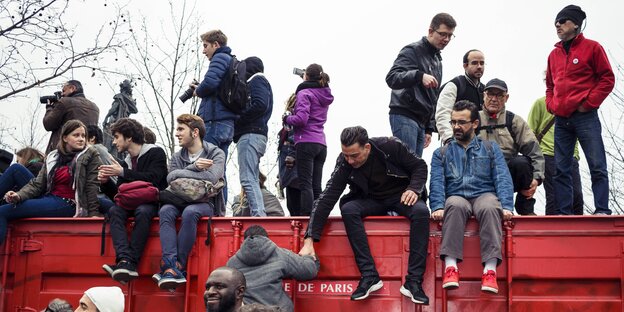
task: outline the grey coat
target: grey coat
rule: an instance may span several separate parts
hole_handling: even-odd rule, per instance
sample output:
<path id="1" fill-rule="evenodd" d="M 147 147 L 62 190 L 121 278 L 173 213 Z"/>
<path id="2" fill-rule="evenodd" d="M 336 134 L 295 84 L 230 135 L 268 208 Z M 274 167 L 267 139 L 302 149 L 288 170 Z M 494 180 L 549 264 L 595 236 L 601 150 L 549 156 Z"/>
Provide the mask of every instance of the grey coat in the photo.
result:
<path id="1" fill-rule="evenodd" d="M 279 247 L 267 237 L 261 236 L 249 236 L 243 243 L 239 251 L 229 259 L 226 266 L 235 268 L 243 273 L 247 282 L 247 287 L 244 296 L 244 304 L 258 303 L 266 305 L 277 305 L 284 311 L 294 312 L 294 305 L 283 289 L 282 283 L 283 279 L 309 280 L 315 278 L 321 264 L 311 256 L 300 256 L 289 250 Z"/>

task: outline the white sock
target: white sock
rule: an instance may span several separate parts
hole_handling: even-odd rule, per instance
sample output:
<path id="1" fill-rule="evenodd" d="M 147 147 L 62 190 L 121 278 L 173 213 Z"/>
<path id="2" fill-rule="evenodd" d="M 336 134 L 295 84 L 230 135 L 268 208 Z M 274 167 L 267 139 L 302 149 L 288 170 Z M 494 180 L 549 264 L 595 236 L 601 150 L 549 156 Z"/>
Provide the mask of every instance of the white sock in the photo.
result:
<path id="1" fill-rule="evenodd" d="M 484 268 L 483 273 L 487 273 L 490 269 L 491 270 L 496 272 L 497 259 L 495 258 L 493 259 L 491 259 L 485 262 L 485 264 Z"/>
<path id="2" fill-rule="evenodd" d="M 457 270 L 457 259 L 452 257 L 446 256 L 445 259 L 445 270 L 449 267 L 455 267 Z"/>

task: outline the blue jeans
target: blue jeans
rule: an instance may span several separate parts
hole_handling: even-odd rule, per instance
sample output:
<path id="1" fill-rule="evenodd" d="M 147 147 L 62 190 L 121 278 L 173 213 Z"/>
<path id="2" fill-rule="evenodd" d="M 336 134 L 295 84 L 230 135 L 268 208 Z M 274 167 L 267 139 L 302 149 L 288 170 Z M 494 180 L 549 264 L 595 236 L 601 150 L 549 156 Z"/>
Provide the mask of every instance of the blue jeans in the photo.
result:
<path id="1" fill-rule="evenodd" d="M 228 151 L 229 147 L 233 140 L 234 132 L 234 120 L 221 120 L 217 121 L 205 121 L 206 133 L 203 140 L 216 146 L 221 149 L 224 153 L 225 162 L 227 165 L 228 155 Z M 224 203 L 228 204 L 227 203 L 227 191 L 226 166 L 224 166 L 224 181 L 226 182 L 222 192 L 224 197 Z"/>
<path id="2" fill-rule="evenodd" d="M 315 143 L 298 143 L 296 146 L 296 160 L 295 164 L 297 168 L 298 175 L 301 193 L 301 208 L 300 212 L 302 216 L 310 216 L 314 201 L 320 196 L 322 189 L 322 177 L 323 167 L 327 154 L 327 147 L 321 144 Z"/>
<path id="3" fill-rule="evenodd" d="M 27 168 L 20 164 L 15 163 L 9 166 L 5 171 L 0 177 L 0 197 L 4 197 L 7 192 L 11 190 L 19 190 L 31 180 L 34 176 Z"/>
<path id="4" fill-rule="evenodd" d="M 211 204 L 207 203 L 195 203 L 180 209 L 170 204 L 166 204 L 162 206 L 159 212 L 160 236 L 163 258 L 177 260 L 185 269 L 189 254 L 196 240 L 197 224 L 201 217 L 213 215 L 213 208 Z M 182 220 L 179 233 L 176 238 L 176 219 L 182 214 Z"/>
<path id="5" fill-rule="evenodd" d="M 259 177 L 259 163 L 260 159 L 264 154 L 266 150 L 267 137 L 265 135 L 253 133 L 248 133 L 241 136 L 237 144 L 240 181 L 242 187 L 247 197 L 251 216 L 266 216 L 262 193 L 260 188 Z"/>
<path id="6" fill-rule="evenodd" d="M 556 170 L 556 165 L 554 156 L 544 155 L 545 161 L 545 171 L 543 183 L 546 200 L 545 215 L 556 215 L 555 192 L 553 184 L 553 180 Z M 584 209 L 584 205 L 582 185 L 579 168 L 579 163 L 575 157 L 573 160 L 572 172 L 573 184 L 573 215 L 583 215 Z"/>
<path id="7" fill-rule="evenodd" d="M 555 200 L 558 214 L 573 215 L 573 195 L 573 184 L 572 173 L 574 148 L 577 138 L 587 159 L 591 177 L 595 209 L 595 213 L 604 213 L 610 215 L 611 211 L 608 206 L 609 197 L 609 186 L 606 155 L 601 133 L 601 124 L 596 110 L 584 113 L 575 112 L 568 118 L 556 116 L 555 129 L 555 151 L 556 173 L 554 178 Z"/>
<path id="8" fill-rule="evenodd" d="M 0 245 L 4 242 L 7 232 L 8 222 L 12 220 L 35 217 L 72 217 L 75 213 L 75 206 L 69 203 L 60 197 L 51 194 L 47 194 L 41 197 L 26 200 L 15 205 L 13 204 L 0 205 Z"/>
<path id="9" fill-rule="evenodd" d="M 425 129 L 420 126 L 417 122 L 405 116 L 396 114 L 390 114 L 389 117 L 392 134 L 406 144 L 410 151 L 419 157 L 422 157 L 422 153 L 424 149 L 425 137 Z"/>

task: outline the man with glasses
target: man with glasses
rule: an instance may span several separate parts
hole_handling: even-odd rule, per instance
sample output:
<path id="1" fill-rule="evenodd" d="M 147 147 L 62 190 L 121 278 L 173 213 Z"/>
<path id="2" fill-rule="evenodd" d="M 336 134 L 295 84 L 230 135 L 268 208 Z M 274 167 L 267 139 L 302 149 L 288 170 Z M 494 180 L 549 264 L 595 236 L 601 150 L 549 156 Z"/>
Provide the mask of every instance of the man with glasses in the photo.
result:
<path id="1" fill-rule="evenodd" d="M 535 215 L 534 209 L 535 201 L 533 197 L 538 185 L 540 185 L 544 177 L 544 158 L 537 139 L 525 120 L 519 116 L 507 111 L 505 106 L 509 96 L 506 83 L 502 80 L 495 78 L 487 83 L 485 87 L 483 109 L 480 113 L 480 120 L 482 124 L 477 130 L 478 134 L 482 139 L 496 142 L 500 147 L 507 162 L 513 181 L 514 191 L 518 192 L 515 202 L 516 213 L 523 215 Z"/>
<path id="2" fill-rule="evenodd" d="M 434 117 L 439 90 L 440 82 L 442 78 L 442 66 L 440 53 L 455 35 L 453 33 L 457 23 L 452 16 L 446 13 L 439 13 L 432 19 L 427 35 L 420 40 L 403 47 L 386 77 L 386 82 L 392 90 L 391 94 L 389 119 L 393 135 L 405 143 L 416 156 L 422 156 L 423 149 L 429 145 L 435 124 Z"/>
<path id="3" fill-rule="evenodd" d="M 475 104 L 469 101 L 463 100 L 454 104 L 450 121 L 453 131 L 453 140 L 435 151 L 431 160 L 430 203 L 433 220 L 444 220 L 442 230 L 442 239 L 440 257 L 445 263 L 445 273 L 443 277 L 443 289 L 453 289 L 459 287 L 459 272 L 457 263 L 462 261 L 465 225 L 470 216 L 474 215 L 479 224 L 480 247 L 482 262 L 484 266 L 481 290 L 486 292 L 497 293 L 496 268 L 502 261 L 502 220 L 510 220 L 513 215 L 513 188 L 510 174 L 501 150 L 496 143 L 482 140 L 474 134 L 479 124 L 479 111 Z"/>
<path id="4" fill-rule="evenodd" d="M 76 119 L 82 121 L 86 126 L 98 124 L 99 116 L 99 109 L 96 104 L 86 98 L 85 97 L 81 82 L 76 80 L 69 80 L 63 85 L 61 93 L 62 97 L 57 101 L 51 102 L 49 99 L 46 106 L 46 112 L 43 118 L 43 122 L 44 128 L 48 131 L 52 131 L 46 151 L 46 155 L 51 151 L 57 148 L 60 137 L 62 126 L 69 120 Z"/>
<path id="5" fill-rule="evenodd" d="M 546 75 L 546 103 L 548 111 L 555 115 L 555 131 L 554 142 L 556 170 L 554 181 L 556 214 L 573 215 L 573 184 L 572 173 L 574 149 L 577 138 L 585 154 L 590 170 L 595 209 L 594 215 L 608 215 L 612 213 L 608 206 L 609 198 L 609 186 L 606 155 L 601 133 L 601 124 L 597 111 L 601 104 L 614 88 L 615 77 L 606 54 L 601 45 L 595 41 L 584 38 L 581 27 L 586 15 L 577 5 L 568 5 L 557 14 L 555 21 L 557 35 L 561 41 L 557 43 L 548 58 L 548 67 Z"/>
<path id="6" fill-rule="evenodd" d="M 436 124 L 440 139 L 443 145 L 452 139 L 453 133 L 452 128 L 449 123 L 453 105 L 460 100 L 468 100 L 476 104 L 479 109 L 482 108 L 484 87 L 480 80 L 484 72 L 485 63 L 483 53 L 475 48 L 465 53 L 463 57 L 463 65 L 465 74 L 454 78 L 442 86 L 442 90 L 438 99 L 435 116 Z"/>

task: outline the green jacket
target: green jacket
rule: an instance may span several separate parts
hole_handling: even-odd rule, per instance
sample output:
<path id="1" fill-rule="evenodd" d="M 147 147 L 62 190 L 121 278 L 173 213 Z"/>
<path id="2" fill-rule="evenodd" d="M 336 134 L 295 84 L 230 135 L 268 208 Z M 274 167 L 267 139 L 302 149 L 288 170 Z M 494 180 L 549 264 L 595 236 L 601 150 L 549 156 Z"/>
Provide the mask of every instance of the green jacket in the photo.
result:
<path id="1" fill-rule="evenodd" d="M 101 216 L 99 209 L 99 202 L 97 197 L 99 190 L 99 182 L 97 178 L 98 172 L 98 167 L 102 164 L 96 149 L 92 147 L 88 147 L 77 155 L 76 166 L 72 187 L 75 191 L 76 209 L 76 213 L 74 217 L 97 216 Z M 44 164 L 37 177 L 33 178 L 30 182 L 17 192 L 21 201 L 42 196 L 50 192 L 52 188 L 52 181 L 48 181 L 50 171 L 54 166 L 58 159 L 58 150 L 54 150 L 47 155 Z"/>
<path id="2" fill-rule="evenodd" d="M 537 99 L 530 110 L 527 121 L 529 126 L 533 131 L 536 136 L 541 132 L 548 123 L 554 116 L 546 110 L 545 95 L 544 97 Z M 540 143 L 540 147 L 544 155 L 550 156 L 554 157 L 554 137 L 555 125 L 553 124 L 543 137 Z M 579 159 L 578 148 L 578 141 L 575 146 L 574 156 L 577 160 Z"/>

